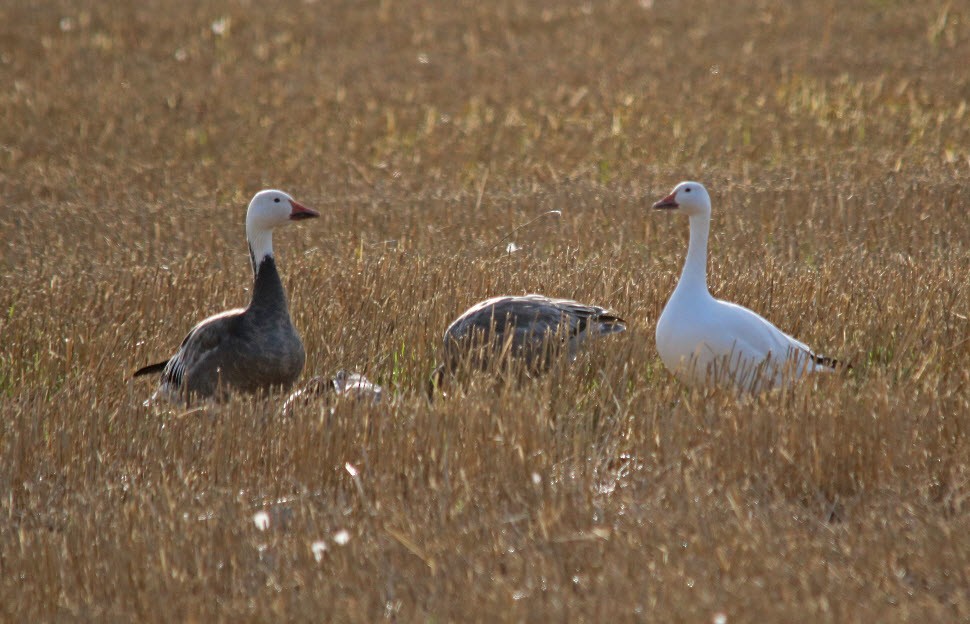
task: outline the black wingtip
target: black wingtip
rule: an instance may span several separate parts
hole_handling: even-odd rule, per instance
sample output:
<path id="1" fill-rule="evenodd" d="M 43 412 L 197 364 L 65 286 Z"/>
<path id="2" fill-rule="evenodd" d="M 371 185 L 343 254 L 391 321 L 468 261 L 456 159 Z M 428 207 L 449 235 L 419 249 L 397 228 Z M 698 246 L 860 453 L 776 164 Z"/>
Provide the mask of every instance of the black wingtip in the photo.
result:
<path id="1" fill-rule="evenodd" d="M 830 368 L 834 370 L 850 370 L 853 368 L 851 364 L 828 356 L 812 354 L 812 358 L 816 364 Z"/>
<path id="2" fill-rule="evenodd" d="M 624 331 L 627 329 L 627 322 L 618 316 L 614 315 L 610 315 L 606 316 L 602 316 L 597 319 L 599 323 L 608 328 L 607 333 L 616 333 Z"/>
<path id="3" fill-rule="evenodd" d="M 168 363 L 168 360 L 142 367 L 133 373 L 132 378 L 147 375 L 161 373 Z"/>

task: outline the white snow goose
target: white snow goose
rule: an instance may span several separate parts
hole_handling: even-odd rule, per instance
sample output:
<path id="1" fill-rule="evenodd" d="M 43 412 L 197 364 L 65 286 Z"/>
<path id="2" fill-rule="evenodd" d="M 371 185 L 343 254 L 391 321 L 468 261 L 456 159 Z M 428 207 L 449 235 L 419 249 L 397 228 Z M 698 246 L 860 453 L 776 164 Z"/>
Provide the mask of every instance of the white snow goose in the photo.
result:
<path id="1" fill-rule="evenodd" d="M 691 385 L 732 385 L 742 391 L 757 392 L 779 386 L 810 373 L 836 370 L 837 360 L 816 354 L 806 345 L 781 331 L 755 312 L 735 304 L 715 299 L 708 290 L 706 272 L 707 249 L 711 215 L 711 200 L 705 187 L 697 182 L 685 181 L 677 185 L 670 194 L 654 204 L 653 209 L 677 211 L 689 217 L 690 229 L 689 247 L 681 276 L 656 326 L 657 348 L 664 365 L 679 378 Z"/>
<path id="2" fill-rule="evenodd" d="M 557 351 L 565 349 L 571 359 L 575 358 L 580 348 L 587 340 L 626 330 L 626 322 L 608 309 L 565 299 L 556 299 L 537 294 L 520 296 L 498 296 L 475 304 L 450 324 L 443 337 L 444 363 L 437 368 L 431 378 L 430 393 L 444 382 L 445 375 L 453 375 L 463 363 L 468 362 L 473 368 L 486 369 L 490 363 L 506 355 L 522 360 L 530 372 L 537 373 L 548 367 Z"/>
<path id="3" fill-rule="evenodd" d="M 302 372 L 306 360 L 303 344 L 291 321 L 286 295 L 274 259 L 272 241 L 272 229 L 293 221 L 317 217 L 319 213 L 300 204 L 287 194 L 277 190 L 262 190 L 255 195 L 247 208 L 246 230 L 254 276 L 251 301 L 248 307 L 220 313 L 203 320 L 190 331 L 175 354 L 168 360 L 144 367 L 134 373 L 135 377 L 161 372 L 160 384 L 152 399 L 162 398 L 172 401 L 187 401 L 191 398 L 223 398 L 228 391 L 254 393 L 291 386 Z"/>

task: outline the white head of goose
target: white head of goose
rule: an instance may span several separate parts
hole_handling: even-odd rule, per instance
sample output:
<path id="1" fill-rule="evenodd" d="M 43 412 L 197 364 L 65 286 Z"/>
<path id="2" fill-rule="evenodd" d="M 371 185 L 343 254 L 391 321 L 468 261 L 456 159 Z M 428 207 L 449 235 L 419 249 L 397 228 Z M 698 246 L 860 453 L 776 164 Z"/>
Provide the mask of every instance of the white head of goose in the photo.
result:
<path id="1" fill-rule="evenodd" d="M 262 190 L 253 197 L 247 210 L 246 229 L 254 276 L 251 301 L 247 307 L 219 313 L 200 322 L 188 334 L 175 354 L 168 360 L 144 367 L 134 373 L 134 377 L 161 372 L 160 384 L 152 399 L 163 398 L 174 401 L 188 401 L 190 397 L 218 398 L 231 391 L 253 393 L 291 386 L 303 371 L 305 354 L 301 339 L 292 324 L 285 292 L 274 260 L 272 238 L 273 229 L 294 221 L 317 217 L 319 213 L 304 206 L 282 191 Z"/>
<path id="2" fill-rule="evenodd" d="M 809 373 L 835 370 L 838 361 L 815 353 L 805 344 L 784 333 L 761 316 L 746 308 L 713 298 L 708 289 L 706 271 L 707 250 L 711 216 L 711 199 L 704 185 L 686 180 L 677 185 L 670 194 L 653 204 L 654 209 L 682 213 L 690 218 L 690 237 L 685 263 L 679 280 L 657 323 L 656 332 L 657 349 L 665 366 L 683 381 L 693 385 L 730 385 L 742 391 L 759 391 L 769 389 Z"/>

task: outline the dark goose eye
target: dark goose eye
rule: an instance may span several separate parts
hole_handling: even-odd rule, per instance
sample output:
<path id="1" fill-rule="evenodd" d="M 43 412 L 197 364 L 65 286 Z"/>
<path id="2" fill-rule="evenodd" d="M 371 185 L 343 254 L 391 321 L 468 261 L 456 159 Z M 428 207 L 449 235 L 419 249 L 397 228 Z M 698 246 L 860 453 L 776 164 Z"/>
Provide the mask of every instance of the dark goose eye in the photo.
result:
<path id="1" fill-rule="evenodd" d="M 279 197 L 276 197 L 274 200 L 275 203 L 279 203 L 281 201 Z"/>
<path id="2" fill-rule="evenodd" d="M 685 187 L 685 192 L 690 193 L 692 189 L 690 188 L 692 187 L 687 187 L 686 189 Z"/>

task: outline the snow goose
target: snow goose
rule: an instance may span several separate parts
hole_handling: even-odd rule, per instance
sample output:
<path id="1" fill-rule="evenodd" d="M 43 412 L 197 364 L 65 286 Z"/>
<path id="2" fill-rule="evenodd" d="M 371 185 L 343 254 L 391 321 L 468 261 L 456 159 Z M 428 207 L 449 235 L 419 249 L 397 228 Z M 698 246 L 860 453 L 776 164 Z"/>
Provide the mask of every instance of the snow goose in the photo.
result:
<path id="1" fill-rule="evenodd" d="M 302 205 L 285 193 L 277 190 L 262 190 L 255 195 L 247 208 L 246 230 L 254 276 L 251 301 L 248 307 L 220 313 L 203 320 L 190 331 L 175 354 L 168 360 L 144 367 L 135 372 L 134 377 L 161 372 L 161 382 L 152 399 L 162 398 L 172 401 L 188 401 L 190 396 L 202 398 L 221 397 L 229 390 L 253 393 L 292 385 L 302 372 L 306 360 L 303 344 L 291 321 L 286 296 L 273 256 L 272 233 L 274 228 L 293 221 L 317 217 L 319 213 Z"/>
<path id="2" fill-rule="evenodd" d="M 310 404 L 315 397 L 325 397 L 329 398 L 346 397 L 355 401 L 379 404 L 384 400 L 384 391 L 381 386 L 369 380 L 363 375 L 341 369 L 331 378 L 317 376 L 312 378 L 301 388 L 291 393 L 284 403 L 281 412 L 284 416 L 291 415 L 294 409 L 298 406 Z"/>
<path id="3" fill-rule="evenodd" d="M 484 369 L 494 360 L 507 355 L 523 360 L 530 372 L 539 372 L 550 365 L 557 346 L 563 346 L 572 360 L 586 340 L 604 335 L 621 332 L 626 329 L 625 321 L 607 309 L 566 299 L 555 299 L 536 294 L 520 296 L 501 296 L 485 300 L 474 305 L 452 322 L 444 334 L 443 343 L 444 362 L 435 371 L 432 377 L 430 391 L 441 385 L 446 374 L 453 375 L 462 363 L 467 361 L 477 368 Z"/>
<path id="4" fill-rule="evenodd" d="M 658 322 L 656 329 L 657 348 L 664 365 L 678 377 L 692 385 L 724 384 L 733 385 L 744 392 L 765 390 L 810 373 L 834 370 L 838 362 L 830 358 L 817 355 L 806 345 L 781 331 L 755 312 L 735 304 L 715 299 L 707 289 L 706 264 L 711 212 L 711 200 L 704 186 L 696 182 L 685 181 L 677 185 L 670 194 L 654 204 L 653 209 L 677 211 L 688 215 L 690 224 L 690 237 L 687 255 L 681 276 Z"/>

